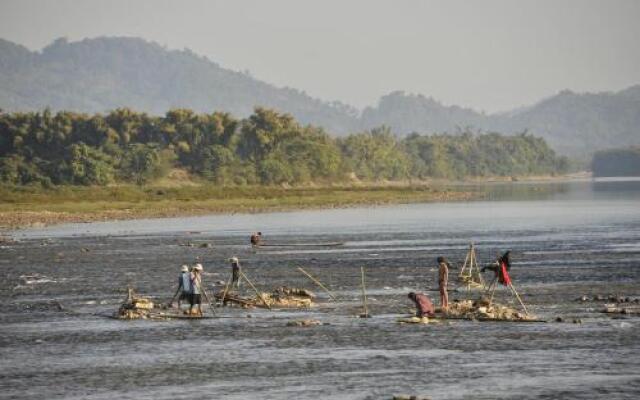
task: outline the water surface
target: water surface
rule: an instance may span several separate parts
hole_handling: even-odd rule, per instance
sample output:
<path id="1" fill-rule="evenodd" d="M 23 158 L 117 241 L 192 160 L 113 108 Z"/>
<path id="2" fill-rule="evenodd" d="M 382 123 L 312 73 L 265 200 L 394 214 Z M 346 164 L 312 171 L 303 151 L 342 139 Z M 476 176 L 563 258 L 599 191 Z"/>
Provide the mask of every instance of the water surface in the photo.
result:
<path id="1" fill-rule="evenodd" d="M 606 181 L 544 184 L 517 183 L 492 185 L 486 201 L 423 204 L 247 215 L 232 215 L 65 225 L 16 232 L 19 243 L 1 248 L 0 321 L 0 398 L 31 399 L 131 399 L 222 398 L 387 399 L 399 393 L 428 395 L 435 399 L 568 399 L 577 398 L 637 399 L 640 393 L 640 317 L 600 314 L 603 302 L 575 302 L 580 295 L 621 295 L 640 298 L 640 181 Z M 283 285 L 317 288 L 295 269 L 301 265 L 325 282 L 340 299 L 334 303 L 318 290 L 319 306 L 311 310 L 279 311 L 228 309 L 218 311 L 224 318 L 195 321 L 117 321 L 103 317 L 117 308 L 128 284 L 162 302 L 171 297 L 180 263 L 203 261 L 209 290 L 219 290 L 217 282 L 228 278 L 226 258 L 238 255 L 246 273 L 262 291 Z M 565 318 L 566 323 L 509 324 L 462 321 L 422 326 L 397 325 L 396 319 L 410 310 L 406 295 L 411 290 L 423 290 L 436 299 L 435 258 L 442 254 L 459 265 L 470 242 L 476 243 L 480 262 L 492 261 L 497 253 L 510 249 L 514 257 L 513 281 L 531 311 L 545 319 Z M 247 234 L 260 229 L 271 242 L 345 242 L 340 248 L 297 247 L 250 250 Z M 360 319 L 360 266 L 365 266 L 372 319 Z M 308 328 L 285 327 L 288 320 L 315 318 L 326 324 Z M 505 288 L 496 293 L 500 301 L 516 305 Z M 180 245 L 210 243 L 208 249 Z M 452 298 L 468 297 L 461 291 Z"/>

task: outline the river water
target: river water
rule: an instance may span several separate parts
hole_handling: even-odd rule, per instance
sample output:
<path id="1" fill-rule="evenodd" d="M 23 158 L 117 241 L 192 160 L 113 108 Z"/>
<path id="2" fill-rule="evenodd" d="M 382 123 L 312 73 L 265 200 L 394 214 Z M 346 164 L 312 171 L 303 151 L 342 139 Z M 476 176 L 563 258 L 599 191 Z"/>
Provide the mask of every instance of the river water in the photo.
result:
<path id="1" fill-rule="evenodd" d="M 394 394 L 413 394 L 439 399 L 636 399 L 640 397 L 640 316 L 601 314 L 605 301 L 576 302 L 579 296 L 612 295 L 640 298 L 640 181 L 612 180 L 559 183 L 509 183 L 474 189 L 487 190 L 485 201 L 423 204 L 247 215 L 233 215 L 66 225 L 12 232 L 18 243 L 0 247 L 0 399 L 196 399 L 209 398 L 248 399 L 391 399 Z M 454 321 L 427 325 L 399 325 L 395 320 L 410 311 L 406 293 L 420 289 L 436 300 L 436 257 L 442 254 L 459 266 L 471 241 L 475 244 L 481 264 L 494 260 L 498 252 L 512 250 L 514 283 L 530 311 L 549 323 L 521 323 Z M 162 302 L 174 293 L 180 263 L 202 261 L 205 267 L 205 281 L 210 291 L 218 291 L 230 272 L 225 259 L 238 255 L 245 273 L 262 291 L 285 285 L 316 290 L 319 305 L 311 310 L 270 311 L 266 310 L 218 309 L 219 319 L 161 321 L 120 321 L 107 318 L 124 298 L 127 285 Z M 340 248 L 300 247 L 250 249 L 248 233 L 261 229 L 267 241 L 292 243 L 345 242 Z M 365 266 L 371 318 L 361 320 L 360 267 Z M 339 301 L 333 302 L 296 269 L 300 265 L 332 289 Z M 308 318 L 320 320 L 324 325 L 303 328 L 286 326 L 288 321 Z M 517 306 L 507 290 L 501 287 L 495 294 L 500 302 Z M 463 290 L 450 294 L 451 299 L 469 297 Z"/>

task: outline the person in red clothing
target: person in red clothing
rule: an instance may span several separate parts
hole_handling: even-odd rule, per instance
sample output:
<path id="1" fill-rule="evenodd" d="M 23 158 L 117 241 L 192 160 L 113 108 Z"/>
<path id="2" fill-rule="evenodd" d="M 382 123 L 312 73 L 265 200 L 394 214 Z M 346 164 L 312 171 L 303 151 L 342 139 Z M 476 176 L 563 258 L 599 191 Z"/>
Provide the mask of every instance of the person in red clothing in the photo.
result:
<path id="1" fill-rule="evenodd" d="M 507 286 L 511 284 L 511 280 L 509 275 L 509 271 L 511 267 L 510 258 L 510 251 L 506 251 L 502 256 L 498 257 L 495 263 L 486 266 L 482 268 L 481 273 L 488 269 L 494 271 L 495 277 L 501 285 Z"/>
<path id="2" fill-rule="evenodd" d="M 407 297 L 412 300 L 415 304 L 417 309 L 416 316 L 421 318 L 424 317 L 429 316 L 433 317 L 435 314 L 435 307 L 431 301 L 426 295 L 422 293 L 418 293 L 410 292 Z"/>

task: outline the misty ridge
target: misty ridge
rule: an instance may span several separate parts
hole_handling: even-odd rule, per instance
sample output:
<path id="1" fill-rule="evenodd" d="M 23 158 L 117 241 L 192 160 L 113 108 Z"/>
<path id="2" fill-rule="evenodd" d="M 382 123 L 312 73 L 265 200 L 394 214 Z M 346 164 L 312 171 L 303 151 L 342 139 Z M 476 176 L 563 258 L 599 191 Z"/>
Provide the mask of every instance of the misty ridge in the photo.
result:
<path id="1" fill-rule="evenodd" d="M 126 107 L 156 115 L 164 115 L 169 109 L 186 108 L 199 112 L 224 111 L 239 117 L 246 117 L 252 114 L 257 105 L 289 113 L 303 124 L 311 124 L 322 127 L 335 136 L 342 136 L 386 125 L 397 135 L 447 133 L 456 135 L 466 132 L 500 132 L 506 134 L 527 132 L 543 138 L 560 154 L 586 161 L 595 151 L 640 144 L 640 84 L 618 92 L 580 94 L 565 90 L 528 107 L 497 114 L 484 114 L 468 108 L 444 105 L 430 97 L 396 91 L 383 96 L 376 105 L 360 110 L 340 102 L 327 102 L 312 97 L 300 90 L 279 87 L 260 81 L 247 74 L 223 68 L 214 62 L 189 50 L 169 50 L 160 45 L 137 38 L 109 38 L 103 37 L 75 42 L 59 39 L 39 52 L 33 52 L 23 46 L 0 39 L 0 108 L 6 111 L 38 111 L 45 108 L 92 113 L 102 113 L 119 108 Z"/>

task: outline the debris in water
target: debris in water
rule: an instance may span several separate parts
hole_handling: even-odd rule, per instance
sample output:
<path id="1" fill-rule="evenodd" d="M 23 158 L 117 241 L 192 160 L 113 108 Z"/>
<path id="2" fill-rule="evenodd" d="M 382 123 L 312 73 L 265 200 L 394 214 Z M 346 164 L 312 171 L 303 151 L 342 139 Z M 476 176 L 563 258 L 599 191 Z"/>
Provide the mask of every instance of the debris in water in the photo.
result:
<path id="1" fill-rule="evenodd" d="M 236 293 L 232 292 L 220 292 L 215 294 L 215 298 L 220 301 L 223 301 L 223 305 L 232 304 L 236 304 L 242 307 L 247 308 L 257 307 L 262 308 L 266 308 L 265 302 L 269 307 L 284 308 L 308 308 L 314 305 L 313 300 L 315 296 L 312 292 L 306 289 L 292 288 L 284 286 L 274 290 L 272 293 L 261 293 L 260 296 L 250 297 L 243 297 Z"/>
<path id="2" fill-rule="evenodd" d="M 115 316 L 119 319 L 145 319 L 150 316 L 150 312 L 154 307 L 153 302 L 147 298 L 136 296 L 132 288 L 128 288 L 128 293 L 127 298 L 118 310 Z"/>
<path id="3" fill-rule="evenodd" d="M 471 319 L 486 320 L 517 321 L 532 321 L 537 319 L 533 314 L 525 314 L 513 308 L 496 303 L 490 304 L 482 298 L 475 302 L 469 299 L 465 300 L 456 300 L 450 304 L 448 309 L 445 314 L 448 317 L 458 317 Z"/>
<path id="4" fill-rule="evenodd" d="M 304 327 L 317 326 L 322 324 L 320 321 L 312 319 L 308 319 L 304 320 L 295 320 L 287 322 L 286 326 L 291 327 Z"/>
<path id="5" fill-rule="evenodd" d="M 22 275 L 18 278 L 20 279 L 22 284 L 27 285 L 37 284 L 50 283 L 54 283 L 57 281 L 47 276 L 36 273 L 32 273 L 34 274 L 28 274 Z"/>
<path id="6" fill-rule="evenodd" d="M 405 395 L 402 394 L 398 395 L 394 395 L 391 400 L 431 400 L 431 398 L 430 397 L 415 395 Z"/>
<path id="7" fill-rule="evenodd" d="M 615 314 L 640 314 L 640 308 L 636 306 L 636 307 L 629 306 L 623 307 L 619 306 L 616 304 L 605 304 L 605 308 L 601 310 L 602 313 Z"/>
<path id="8" fill-rule="evenodd" d="M 611 294 L 607 296 L 601 295 L 596 295 L 590 298 L 588 295 L 584 295 L 575 300 L 581 302 L 587 302 L 594 301 L 592 302 L 604 301 L 608 301 L 611 303 L 629 303 L 633 302 L 636 303 L 640 302 L 640 298 L 633 298 L 629 296 L 623 295 L 613 295 Z"/>
<path id="9" fill-rule="evenodd" d="M 400 318 L 396 321 L 401 324 L 427 324 L 430 322 L 428 317 L 419 317 L 413 316 L 411 317 L 404 318 Z"/>
<path id="10" fill-rule="evenodd" d="M 10 236 L 4 236 L 0 235 L 0 244 L 5 245 L 10 244 L 14 244 L 18 242 Z"/>

